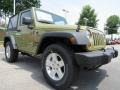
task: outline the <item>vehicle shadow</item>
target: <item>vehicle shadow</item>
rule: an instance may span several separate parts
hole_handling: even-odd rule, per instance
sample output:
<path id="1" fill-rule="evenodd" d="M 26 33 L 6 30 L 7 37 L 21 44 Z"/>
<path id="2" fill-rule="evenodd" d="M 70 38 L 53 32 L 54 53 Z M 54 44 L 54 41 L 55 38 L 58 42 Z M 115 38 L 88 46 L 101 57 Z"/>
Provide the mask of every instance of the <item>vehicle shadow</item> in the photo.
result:
<path id="1" fill-rule="evenodd" d="M 98 90 L 98 87 L 99 85 L 102 81 L 103 80 L 107 77 L 108 77 L 106 70 L 102 69 L 97 69 L 99 70 L 92 70 L 94 71 L 90 70 L 92 71 L 82 70 L 78 71 L 80 72 L 78 78 L 76 82 L 74 82 L 74 84 L 68 89 L 71 90 Z"/>
<path id="2" fill-rule="evenodd" d="M 73 83 L 73 85 L 67 90 L 98 90 L 98 88 L 97 88 L 101 82 L 105 77 L 109 77 L 108 76 L 106 71 L 102 69 L 99 69 L 95 71 L 90 71 L 80 70 L 79 73 L 80 71 L 77 81 Z M 26 56 L 20 56 L 18 60 L 18 62 L 12 64 L 19 66 L 17 67 L 19 68 L 14 68 L 17 70 L 22 69 L 26 70 L 30 72 L 32 72 L 32 73 L 31 77 L 38 82 L 48 88 L 50 89 L 48 90 L 53 90 L 53 88 L 48 85 L 45 80 L 43 76 L 42 72 L 41 68 L 42 69 L 41 61 L 38 59 L 33 58 Z M 3 60 L 5 60 L 4 58 Z"/>

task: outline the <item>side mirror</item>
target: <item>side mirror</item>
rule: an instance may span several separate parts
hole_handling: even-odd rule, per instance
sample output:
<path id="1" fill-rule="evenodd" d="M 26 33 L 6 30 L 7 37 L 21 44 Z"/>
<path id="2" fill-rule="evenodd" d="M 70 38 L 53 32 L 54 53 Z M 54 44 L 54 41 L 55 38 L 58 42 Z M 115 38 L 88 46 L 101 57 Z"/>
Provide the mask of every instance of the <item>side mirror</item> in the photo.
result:
<path id="1" fill-rule="evenodd" d="M 32 24 L 32 18 L 28 17 L 23 17 L 23 19 L 22 23 L 26 25 L 28 25 Z"/>

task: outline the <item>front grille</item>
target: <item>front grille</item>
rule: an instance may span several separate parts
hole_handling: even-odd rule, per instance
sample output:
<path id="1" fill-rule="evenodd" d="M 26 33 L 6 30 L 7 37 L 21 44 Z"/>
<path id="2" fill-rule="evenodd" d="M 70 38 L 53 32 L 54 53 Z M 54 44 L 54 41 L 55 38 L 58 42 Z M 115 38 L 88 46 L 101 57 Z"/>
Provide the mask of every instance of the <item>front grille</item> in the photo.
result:
<path id="1" fill-rule="evenodd" d="M 105 38 L 104 37 L 102 34 L 96 33 L 93 32 L 92 35 L 93 39 L 94 43 L 93 41 L 94 46 L 97 46 L 104 45 L 105 42 L 104 41 Z"/>

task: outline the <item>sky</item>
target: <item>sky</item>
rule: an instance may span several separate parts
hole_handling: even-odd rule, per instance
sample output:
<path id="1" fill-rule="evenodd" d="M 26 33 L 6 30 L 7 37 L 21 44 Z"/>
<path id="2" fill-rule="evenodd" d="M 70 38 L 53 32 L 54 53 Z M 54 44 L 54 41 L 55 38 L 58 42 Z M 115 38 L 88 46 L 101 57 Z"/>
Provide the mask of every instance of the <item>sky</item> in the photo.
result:
<path id="1" fill-rule="evenodd" d="M 65 16 L 65 13 L 61 10 L 65 9 L 69 11 L 69 13 L 67 15 L 67 20 L 69 24 L 75 24 L 75 22 L 77 22 L 79 18 L 81 11 L 83 7 L 83 6 L 88 5 L 89 5 L 93 8 L 95 9 L 97 15 L 99 20 L 98 25 L 98 29 L 103 30 L 104 26 L 105 23 L 107 18 L 111 15 L 119 15 L 120 17 L 120 0 L 41 0 L 41 5 L 42 3 L 41 9 L 49 11 L 57 14 L 63 16 Z"/>

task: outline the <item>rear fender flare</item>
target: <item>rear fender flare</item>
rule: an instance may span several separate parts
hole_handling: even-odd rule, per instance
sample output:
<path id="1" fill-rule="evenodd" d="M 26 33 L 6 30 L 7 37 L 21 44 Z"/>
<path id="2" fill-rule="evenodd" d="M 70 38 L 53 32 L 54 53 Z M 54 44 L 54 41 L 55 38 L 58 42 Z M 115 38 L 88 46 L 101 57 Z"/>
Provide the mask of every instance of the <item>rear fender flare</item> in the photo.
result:
<path id="1" fill-rule="evenodd" d="M 12 44 L 14 49 L 17 49 L 17 46 L 14 36 L 10 35 L 11 36 L 5 36 L 4 39 L 4 45 L 5 47 L 6 40 L 9 39 L 9 40 Z"/>

